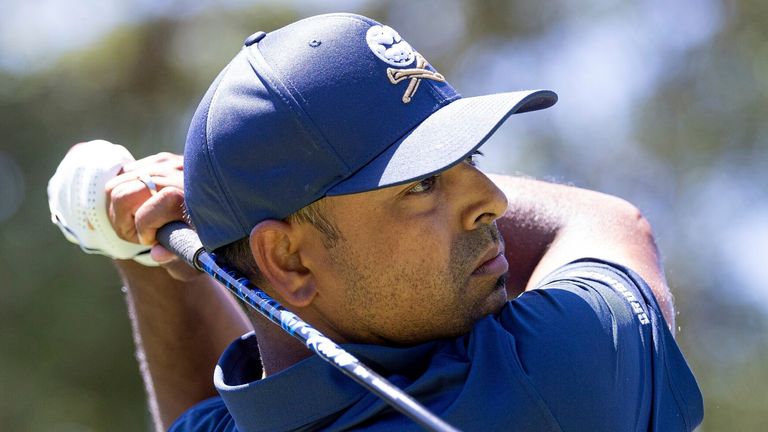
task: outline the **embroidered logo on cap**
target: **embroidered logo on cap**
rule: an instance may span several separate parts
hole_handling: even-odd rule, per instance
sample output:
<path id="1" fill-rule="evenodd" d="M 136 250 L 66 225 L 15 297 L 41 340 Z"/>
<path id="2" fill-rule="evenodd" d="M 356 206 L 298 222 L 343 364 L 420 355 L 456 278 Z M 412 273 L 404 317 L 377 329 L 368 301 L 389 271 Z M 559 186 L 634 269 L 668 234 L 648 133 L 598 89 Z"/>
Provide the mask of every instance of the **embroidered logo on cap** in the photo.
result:
<path id="1" fill-rule="evenodd" d="M 417 62 L 416 68 L 402 69 L 387 68 L 387 74 L 389 79 L 392 84 L 396 84 L 406 79 L 410 79 L 408 86 L 402 98 L 403 103 L 409 103 L 418 88 L 421 79 L 430 79 L 435 81 L 444 82 L 445 80 L 444 76 L 437 72 L 426 69 L 428 63 L 420 54 L 416 53 Z"/>
<path id="2" fill-rule="evenodd" d="M 369 28 L 366 35 L 366 40 L 369 47 L 379 59 L 393 66 L 407 66 L 414 62 L 415 57 L 415 53 L 411 46 L 405 41 L 401 37 L 396 31 L 388 26 L 382 26 L 376 25 Z"/>
<path id="3" fill-rule="evenodd" d="M 381 26 L 377 25 L 369 28 L 366 35 L 367 44 L 373 53 L 380 59 L 393 66 L 405 67 L 416 61 L 415 67 L 406 69 L 387 68 L 386 72 L 390 82 L 395 85 L 404 80 L 410 80 L 402 98 L 403 103 L 409 103 L 417 90 L 422 79 L 429 79 L 441 82 L 445 81 L 444 76 L 437 72 L 426 69 L 428 62 L 418 53 L 393 29 L 388 26 Z"/>

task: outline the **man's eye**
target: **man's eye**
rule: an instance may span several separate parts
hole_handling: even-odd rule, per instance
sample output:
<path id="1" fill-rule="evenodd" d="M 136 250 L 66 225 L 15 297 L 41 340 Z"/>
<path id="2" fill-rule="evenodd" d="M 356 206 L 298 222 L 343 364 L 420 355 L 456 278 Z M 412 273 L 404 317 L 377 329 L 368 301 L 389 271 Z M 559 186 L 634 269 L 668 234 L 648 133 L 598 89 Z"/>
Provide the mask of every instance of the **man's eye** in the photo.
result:
<path id="1" fill-rule="evenodd" d="M 409 189 L 408 188 L 407 194 L 418 194 L 427 193 L 433 190 L 438 176 L 433 176 L 424 179 L 420 181 L 414 185 Z"/>

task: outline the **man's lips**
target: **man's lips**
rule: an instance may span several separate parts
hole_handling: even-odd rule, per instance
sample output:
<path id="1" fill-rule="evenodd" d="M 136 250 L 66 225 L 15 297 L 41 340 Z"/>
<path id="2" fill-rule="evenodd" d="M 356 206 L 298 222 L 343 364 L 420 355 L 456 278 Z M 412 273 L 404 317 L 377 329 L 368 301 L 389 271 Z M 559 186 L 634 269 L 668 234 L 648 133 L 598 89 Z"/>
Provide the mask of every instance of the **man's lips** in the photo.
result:
<path id="1" fill-rule="evenodd" d="M 491 275 L 500 276 L 504 274 L 508 271 L 508 263 L 504 255 L 503 249 L 496 247 L 482 258 L 483 260 L 479 265 L 472 273 L 473 276 L 487 276 Z"/>

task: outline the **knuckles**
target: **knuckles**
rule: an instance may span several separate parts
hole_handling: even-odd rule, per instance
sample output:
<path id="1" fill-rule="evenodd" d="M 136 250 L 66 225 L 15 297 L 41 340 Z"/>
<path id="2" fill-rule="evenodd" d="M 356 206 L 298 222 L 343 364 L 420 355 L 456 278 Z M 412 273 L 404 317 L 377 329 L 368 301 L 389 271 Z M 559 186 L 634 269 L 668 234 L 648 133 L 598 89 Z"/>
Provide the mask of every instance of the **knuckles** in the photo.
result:
<path id="1" fill-rule="evenodd" d="M 167 166 L 171 169 L 180 170 L 183 166 L 183 156 L 176 154 L 168 152 L 161 152 L 145 159 L 145 161 Z"/>
<path id="2" fill-rule="evenodd" d="M 137 187 L 133 187 L 128 183 L 121 183 L 110 190 L 108 194 L 108 213 L 110 221 L 117 235 L 122 239 L 128 241 L 135 241 L 136 231 L 133 221 L 133 215 L 140 202 L 136 196 L 139 191 Z"/>
<path id="3" fill-rule="evenodd" d="M 156 154 L 157 159 L 162 162 L 169 161 L 173 161 L 182 159 L 183 158 L 179 155 L 173 153 L 167 152 L 164 151 Z"/>
<path id="4" fill-rule="evenodd" d="M 184 196 L 182 190 L 174 187 L 167 187 L 162 189 L 150 199 L 142 204 L 136 211 L 135 216 L 135 226 L 142 243 L 149 244 L 153 243 L 155 234 L 157 229 L 166 223 L 182 219 L 183 215 Z"/>

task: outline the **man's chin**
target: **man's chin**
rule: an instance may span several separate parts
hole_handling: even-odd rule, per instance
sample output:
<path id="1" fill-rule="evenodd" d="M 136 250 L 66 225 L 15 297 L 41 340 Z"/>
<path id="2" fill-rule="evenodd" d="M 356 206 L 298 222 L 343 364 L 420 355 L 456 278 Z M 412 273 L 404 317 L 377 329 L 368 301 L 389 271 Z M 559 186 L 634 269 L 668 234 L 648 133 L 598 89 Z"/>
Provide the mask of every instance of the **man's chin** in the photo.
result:
<path id="1" fill-rule="evenodd" d="M 464 335 L 470 332 L 477 323 L 485 317 L 499 313 L 507 302 L 507 297 L 506 290 L 502 284 L 502 287 L 494 290 L 490 295 L 486 297 L 481 304 L 477 304 L 474 311 L 465 316 L 467 319 L 463 326 L 455 328 L 453 333 L 446 336 L 451 337 L 456 337 Z"/>
<path id="2" fill-rule="evenodd" d="M 470 332 L 477 322 L 487 316 L 499 313 L 508 300 L 506 288 L 506 274 L 496 280 L 492 286 L 485 285 L 484 292 L 487 293 L 482 299 L 465 299 L 464 307 L 458 307 L 453 315 L 456 319 L 446 326 L 442 328 L 442 332 L 428 336 L 425 334 L 399 343 L 407 345 L 424 342 L 429 340 L 458 337 L 462 336 Z"/>
<path id="3" fill-rule="evenodd" d="M 497 279 L 489 296 L 487 297 L 486 302 L 487 307 L 483 310 L 483 316 L 498 313 L 508 301 L 506 286 L 507 278 L 505 274 Z"/>

